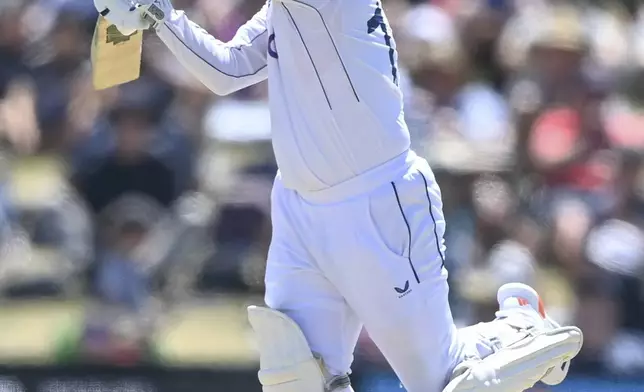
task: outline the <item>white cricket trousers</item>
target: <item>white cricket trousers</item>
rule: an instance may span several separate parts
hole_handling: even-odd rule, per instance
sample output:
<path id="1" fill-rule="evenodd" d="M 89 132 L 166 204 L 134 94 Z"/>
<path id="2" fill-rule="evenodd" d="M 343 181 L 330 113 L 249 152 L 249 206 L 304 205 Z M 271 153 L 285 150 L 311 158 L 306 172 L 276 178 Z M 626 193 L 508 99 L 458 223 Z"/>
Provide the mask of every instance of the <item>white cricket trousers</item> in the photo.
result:
<path id="1" fill-rule="evenodd" d="M 265 281 L 267 305 L 288 315 L 301 327 L 313 352 L 321 356 L 330 372 L 335 375 L 349 373 L 357 338 L 363 325 L 397 374 L 408 392 L 440 392 L 446 384 L 453 369 L 463 358 L 464 354 L 448 303 L 447 273 L 444 267 L 444 253 L 443 238 L 445 227 L 440 191 L 430 167 L 424 159 L 417 157 L 405 175 L 366 194 L 344 201 L 330 204 L 310 203 L 294 191 L 284 187 L 278 174 L 272 193 L 273 235 L 268 257 Z"/>

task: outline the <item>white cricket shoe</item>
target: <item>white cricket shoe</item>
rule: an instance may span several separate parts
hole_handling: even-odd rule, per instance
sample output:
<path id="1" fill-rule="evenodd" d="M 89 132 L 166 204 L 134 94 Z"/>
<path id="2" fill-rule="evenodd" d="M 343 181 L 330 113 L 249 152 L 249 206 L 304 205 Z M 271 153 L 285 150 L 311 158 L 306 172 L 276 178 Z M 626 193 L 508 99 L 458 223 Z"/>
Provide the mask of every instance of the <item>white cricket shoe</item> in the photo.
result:
<path id="1" fill-rule="evenodd" d="M 578 327 L 562 327 L 547 316 L 542 302 L 536 291 L 525 284 L 511 283 L 503 286 L 498 291 L 497 298 L 500 308 L 494 321 L 487 323 L 482 323 L 472 327 L 494 350 L 492 354 L 484 358 L 469 359 L 458 365 L 453 372 L 451 380 L 443 392 L 483 391 L 488 392 L 521 392 L 530 388 L 540 381 L 550 385 L 560 384 L 567 375 L 570 362 L 579 352 L 583 343 L 583 334 Z"/>

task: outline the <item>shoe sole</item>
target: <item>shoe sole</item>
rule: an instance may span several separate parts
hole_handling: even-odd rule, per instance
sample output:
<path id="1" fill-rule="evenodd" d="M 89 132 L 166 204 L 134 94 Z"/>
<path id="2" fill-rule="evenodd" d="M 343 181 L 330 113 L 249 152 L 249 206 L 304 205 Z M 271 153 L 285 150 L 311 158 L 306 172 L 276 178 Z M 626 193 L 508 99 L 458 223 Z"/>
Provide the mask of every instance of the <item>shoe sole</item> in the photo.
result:
<path id="1" fill-rule="evenodd" d="M 573 359 L 579 352 L 583 344 L 583 335 L 580 329 L 575 327 L 561 327 L 540 334 L 507 347 L 489 356 L 470 367 L 462 374 L 456 377 L 444 388 L 442 392 L 471 392 L 475 391 L 498 392 L 521 392 L 531 387 L 543 377 L 553 366 Z"/>

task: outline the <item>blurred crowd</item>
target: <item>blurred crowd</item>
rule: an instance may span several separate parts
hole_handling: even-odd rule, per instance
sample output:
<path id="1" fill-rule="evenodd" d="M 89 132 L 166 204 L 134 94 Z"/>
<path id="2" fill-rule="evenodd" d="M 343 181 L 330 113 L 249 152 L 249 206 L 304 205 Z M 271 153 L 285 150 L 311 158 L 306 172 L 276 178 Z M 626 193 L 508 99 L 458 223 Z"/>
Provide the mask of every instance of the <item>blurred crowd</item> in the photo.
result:
<path id="1" fill-rule="evenodd" d="M 554 317 L 583 328 L 586 342 L 576 370 L 634 376 L 644 371 L 644 57 L 644 7 L 636 0 L 386 0 L 384 5 L 397 40 L 407 118 L 415 150 L 431 162 L 442 189 L 447 223 L 447 258 L 455 319 L 462 325 L 493 316 L 495 288 L 508 281 L 523 281 L 540 289 Z M 90 46 L 97 15 L 90 0 L 1 0 L 0 9 L 0 290 L 4 298 L 89 298 L 97 304 L 87 321 L 85 354 L 105 359 L 109 336 L 127 331 L 141 342 L 164 310 L 198 297 L 262 291 L 265 256 L 270 238 L 269 193 L 276 168 L 271 149 L 266 85 L 262 83 L 224 98 L 214 96 L 186 72 L 153 34 L 146 34 L 141 79 L 118 88 L 95 92 L 91 80 Z M 174 0 L 174 5 L 222 41 L 230 40 L 239 26 L 262 6 L 263 0 Z M 365 334 L 357 359 L 376 364 L 381 360 Z M 145 355 L 153 357 L 154 348 L 146 348 Z M 120 352 L 109 357 L 124 359 Z"/>

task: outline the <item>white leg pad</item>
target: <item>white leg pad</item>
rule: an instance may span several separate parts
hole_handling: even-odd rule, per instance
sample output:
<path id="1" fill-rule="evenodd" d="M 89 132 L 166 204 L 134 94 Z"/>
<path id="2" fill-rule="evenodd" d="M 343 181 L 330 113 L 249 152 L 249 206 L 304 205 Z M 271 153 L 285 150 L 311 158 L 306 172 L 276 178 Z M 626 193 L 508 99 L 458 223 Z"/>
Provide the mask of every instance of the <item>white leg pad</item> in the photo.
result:
<path id="1" fill-rule="evenodd" d="M 483 359 L 459 365 L 455 371 L 455 375 L 443 392 L 521 392 L 530 388 L 544 377 L 553 366 L 561 366 L 562 362 L 571 359 L 577 355 L 581 348 L 583 341 L 583 335 L 577 327 L 560 327 L 523 340 L 514 345 L 506 347 Z M 458 372 L 461 367 L 463 372 Z"/>
<path id="2" fill-rule="evenodd" d="M 250 306 L 248 310 L 248 317 L 255 334 L 260 357 L 260 369 L 258 376 L 264 392 L 326 392 L 348 386 L 348 376 L 331 378 L 326 377 L 320 362 L 315 358 L 302 331 L 294 321 L 284 314 L 278 311 L 264 307 Z"/>

